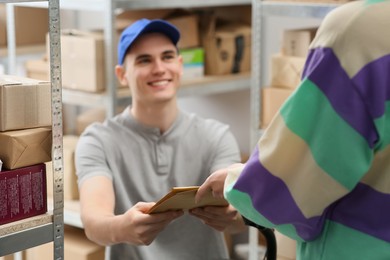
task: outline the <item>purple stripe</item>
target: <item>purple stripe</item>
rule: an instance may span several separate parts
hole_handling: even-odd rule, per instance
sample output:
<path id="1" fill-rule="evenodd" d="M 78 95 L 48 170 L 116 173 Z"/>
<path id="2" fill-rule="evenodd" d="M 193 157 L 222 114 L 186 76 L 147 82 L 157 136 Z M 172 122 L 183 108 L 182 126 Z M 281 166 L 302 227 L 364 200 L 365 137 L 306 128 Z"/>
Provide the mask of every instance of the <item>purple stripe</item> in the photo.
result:
<path id="1" fill-rule="evenodd" d="M 368 234 L 386 241 L 390 243 L 390 194 L 381 193 L 371 188 L 370 186 L 360 183 L 351 193 L 338 202 L 334 209 L 331 219 L 334 221 Z"/>
<path id="2" fill-rule="evenodd" d="M 288 189 L 288 188 L 282 180 L 274 176 L 267 170 L 263 166 L 258 159 L 259 152 L 257 147 L 252 154 L 239 178 L 233 188 L 240 191 L 248 194 L 251 198 L 254 207 L 257 211 L 274 224 L 279 225 L 288 223 L 292 223 L 295 227 L 299 236 L 309 240 L 315 238 L 321 231 L 324 220 L 323 218 L 316 217 L 308 219 L 303 215 L 293 199 Z"/>
<path id="3" fill-rule="evenodd" d="M 366 139 L 370 147 L 373 147 L 378 138 L 373 121 L 365 104 L 356 87 L 341 66 L 338 59 L 330 48 L 317 48 L 310 51 L 303 73 L 303 78 L 307 77 L 322 90 L 335 110 L 346 122 Z"/>
<path id="4" fill-rule="evenodd" d="M 368 64 L 360 70 L 352 80 L 365 98 L 371 113 L 375 119 L 376 118 L 383 116 L 385 109 L 385 102 L 390 100 L 390 54 L 389 54 Z"/>

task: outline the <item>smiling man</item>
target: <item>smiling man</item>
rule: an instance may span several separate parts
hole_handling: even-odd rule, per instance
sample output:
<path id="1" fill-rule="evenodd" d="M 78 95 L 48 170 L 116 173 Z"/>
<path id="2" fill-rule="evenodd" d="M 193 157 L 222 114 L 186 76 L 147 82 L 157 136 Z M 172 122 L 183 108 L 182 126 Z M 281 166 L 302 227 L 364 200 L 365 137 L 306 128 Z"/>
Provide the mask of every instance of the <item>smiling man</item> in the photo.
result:
<path id="1" fill-rule="evenodd" d="M 202 184 L 211 172 L 240 160 L 238 145 L 228 126 L 211 119 L 204 119 L 179 109 L 177 105 L 177 94 L 183 69 L 182 60 L 176 45 L 180 37 L 179 31 L 166 21 L 141 19 L 125 29 L 121 36 L 118 46 L 118 55 L 119 63 L 114 70 L 120 83 L 129 87 L 132 94 L 132 104 L 118 115 L 101 123 L 94 123 L 86 129 L 80 138 L 76 152 L 76 165 L 79 182 L 82 221 L 87 235 L 92 241 L 107 246 L 106 259 L 116 260 L 121 259 L 143 260 L 154 259 L 186 260 L 209 259 L 229 259 L 222 231 L 240 231 L 245 229 L 242 219 L 235 209 L 230 206 L 198 208 L 189 214 L 179 211 L 171 211 L 150 215 L 146 213 L 158 200 L 175 186 L 190 186 Z"/>

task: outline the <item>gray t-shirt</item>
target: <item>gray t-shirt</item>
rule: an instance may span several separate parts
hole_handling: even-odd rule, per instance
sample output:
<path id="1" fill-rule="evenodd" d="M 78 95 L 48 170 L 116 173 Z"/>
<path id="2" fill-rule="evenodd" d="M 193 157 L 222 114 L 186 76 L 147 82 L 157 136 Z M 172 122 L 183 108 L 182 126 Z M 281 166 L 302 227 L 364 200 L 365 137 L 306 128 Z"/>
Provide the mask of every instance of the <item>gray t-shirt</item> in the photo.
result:
<path id="1" fill-rule="evenodd" d="M 211 172 L 240 161 L 240 155 L 237 143 L 228 126 L 214 120 L 201 118 L 198 116 L 181 111 L 171 128 L 162 135 L 158 128 L 147 127 L 138 123 L 131 115 L 128 107 L 119 115 L 102 123 L 94 123 L 86 129 L 80 138 L 76 151 L 76 167 L 80 185 L 84 180 L 93 176 L 106 176 L 112 179 L 115 192 L 115 214 L 122 214 L 139 201 L 152 202 L 158 200 L 175 186 L 190 186 L 202 184 Z M 127 259 L 136 260 L 153 260 L 157 259 L 166 260 L 197 260 L 228 259 L 228 254 L 222 233 L 214 230 L 203 223 L 195 217 L 186 214 L 167 226 L 149 246 L 133 246 L 126 244 L 118 244 L 108 247 L 106 251 L 106 259 L 115 260 Z"/>

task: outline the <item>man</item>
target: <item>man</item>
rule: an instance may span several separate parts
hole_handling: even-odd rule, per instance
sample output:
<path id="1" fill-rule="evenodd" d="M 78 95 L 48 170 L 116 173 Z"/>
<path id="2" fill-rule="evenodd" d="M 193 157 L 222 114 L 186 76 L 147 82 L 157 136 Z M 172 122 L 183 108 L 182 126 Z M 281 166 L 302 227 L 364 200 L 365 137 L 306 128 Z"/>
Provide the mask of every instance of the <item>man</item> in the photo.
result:
<path id="1" fill-rule="evenodd" d="M 222 207 L 208 207 L 196 209 L 187 214 L 180 211 L 172 211 L 150 215 L 146 213 L 157 201 L 175 186 L 187 186 L 200 185 L 212 171 L 240 160 L 238 145 L 228 127 L 214 120 L 206 119 L 181 111 L 177 105 L 177 93 L 183 71 L 182 60 L 176 45 L 180 37 L 179 31 L 172 25 L 162 20 L 153 20 L 141 19 L 125 29 L 121 36 L 118 46 L 118 55 L 119 63 L 115 69 L 116 75 L 121 84 L 129 86 L 132 94 L 132 104 L 119 115 L 100 124 L 96 123 L 87 128 L 80 138 L 76 152 L 76 164 L 79 184 L 82 221 L 88 238 L 99 244 L 107 246 L 106 259 L 116 260 L 121 259 L 144 260 L 167 259 L 171 260 L 178 259 L 229 259 L 222 230 L 240 231 L 245 227 L 241 218 L 232 206 Z"/>
<path id="2" fill-rule="evenodd" d="M 215 196 L 224 196 L 246 219 L 261 226 L 274 228 L 297 241 L 297 259 L 330 260 L 390 259 L 390 29 L 390 1 L 369 0 L 348 2 L 331 12 L 324 20 L 311 46 L 300 86 L 286 102 L 264 133 L 246 165 L 236 165 L 214 172 L 198 191 L 197 199 L 201 198 L 206 190 L 212 189 Z"/>

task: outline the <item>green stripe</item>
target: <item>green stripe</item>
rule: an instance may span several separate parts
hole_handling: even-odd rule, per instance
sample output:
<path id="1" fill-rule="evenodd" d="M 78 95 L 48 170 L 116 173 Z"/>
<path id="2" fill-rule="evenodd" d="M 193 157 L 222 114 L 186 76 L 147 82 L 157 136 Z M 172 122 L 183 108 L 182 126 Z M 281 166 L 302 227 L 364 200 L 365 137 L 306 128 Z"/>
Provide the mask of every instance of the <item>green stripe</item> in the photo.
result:
<path id="1" fill-rule="evenodd" d="M 365 5 L 370 5 L 379 3 L 388 1 L 386 0 L 366 0 L 365 3 Z"/>
<path id="2" fill-rule="evenodd" d="M 375 122 L 376 128 L 378 129 L 380 137 L 380 142 L 377 144 L 376 149 L 378 151 L 385 149 L 390 143 L 390 102 L 389 100 L 386 104 L 385 109 L 384 116 L 376 119 Z M 388 116 L 386 118 L 385 115 L 386 115 Z"/>
<path id="3" fill-rule="evenodd" d="M 297 90 L 285 103 L 280 112 L 288 128 L 307 143 L 316 162 L 319 166 L 332 177 L 351 191 L 355 185 L 368 169 L 372 156 L 372 152 L 369 148 L 365 139 L 346 123 L 336 112 L 332 107 L 323 93 L 314 83 L 307 79 L 305 79 Z M 363 152 L 361 147 L 364 147 Z"/>
<path id="4" fill-rule="evenodd" d="M 253 206 L 250 196 L 246 193 L 233 189 L 232 190 L 232 185 L 225 190 L 225 196 L 229 203 L 239 211 L 241 215 L 242 215 L 253 222 L 259 225 L 266 227 L 271 228 L 275 227 L 275 225 L 258 212 Z M 298 235 L 294 226 L 290 224 L 280 225 L 277 228 L 279 232 L 284 234 L 294 239 L 299 241 L 303 241 Z"/>
<path id="5" fill-rule="evenodd" d="M 326 260 L 330 259 L 341 260 L 361 260 L 384 259 L 390 259 L 390 244 L 374 237 L 347 227 L 332 221 L 327 221 L 324 228 L 322 235 L 314 241 L 298 243 L 297 249 L 298 259 L 307 259 Z"/>

